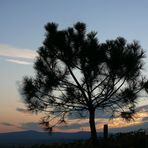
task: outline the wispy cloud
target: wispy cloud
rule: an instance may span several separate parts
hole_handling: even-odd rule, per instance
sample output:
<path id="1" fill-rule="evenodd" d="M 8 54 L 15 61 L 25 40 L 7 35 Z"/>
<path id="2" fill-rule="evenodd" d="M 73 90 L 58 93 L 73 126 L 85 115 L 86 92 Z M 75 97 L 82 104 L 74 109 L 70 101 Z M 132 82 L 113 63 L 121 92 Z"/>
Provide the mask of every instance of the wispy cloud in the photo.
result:
<path id="1" fill-rule="evenodd" d="M 9 59 L 6 59 L 6 61 L 11 62 L 17 64 L 30 65 L 34 63 L 22 60 Z"/>
<path id="2" fill-rule="evenodd" d="M 1 124 L 0 122 L 1 125 L 8 126 L 13 126 L 15 125 L 7 122 L 2 122 Z"/>
<path id="3" fill-rule="evenodd" d="M 10 45 L 0 44 L 0 56 L 7 57 L 19 58 L 34 59 L 36 57 L 37 53 L 35 51 L 27 49 L 22 49 L 11 46 Z"/>
<path id="4" fill-rule="evenodd" d="M 102 131 L 104 124 L 108 124 L 110 131 L 116 132 L 117 131 L 121 131 L 119 130 L 125 131 L 136 130 L 140 128 L 148 128 L 148 123 L 146 126 L 146 124 L 148 121 L 148 112 L 142 111 L 138 112 L 137 112 L 134 117 L 134 120 L 131 120 L 131 122 L 128 122 L 123 119 L 119 117 L 114 118 L 110 120 L 110 118 L 108 118 L 105 116 L 99 117 L 101 118 L 96 118 L 96 127 L 98 131 Z M 65 125 L 59 125 L 57 128 L 60 130 L 78 130 L 82 129 L 88 131 L 89 131 L 89 120 L 87 119 L 79 120 L 81 119 L 74 119 L 70 121 Z"/>
<path id="5" fill-rule="evenodd" d="M 144 105 L 139 107 L 135 110 L 138 112 L 143 111 L 144 112 L 148 111 L 148 105 Z"/>
<path id="6" fill-rule="evenodd" d="M 43 130 L 39 124 L 40 123 L 32 122 L 29 122 L 25 123 L 20 123 L 19 129 L 20 128 L 26 130 L 32 130 L 39 131 L 43 131 Z"/>
<path id="7" fill-rule="evenodd" d="M 30 114 L 29 110 L 28 112 L 27 109 L 18 107 L 17 109 L 16 107 L 16 111 L 23 113 L 27 113 Z"/>
<path id="8" fill-rule="evenodd" d="M 67 124 L 60 126 L 58 126 L 58 129 L 66 130 L 73 129 L 80 129 L 86 127 L 90 128 L 89 127 L 89 123 L 88 122 L 85 122 L 81 123 L 77 123 Z"/>

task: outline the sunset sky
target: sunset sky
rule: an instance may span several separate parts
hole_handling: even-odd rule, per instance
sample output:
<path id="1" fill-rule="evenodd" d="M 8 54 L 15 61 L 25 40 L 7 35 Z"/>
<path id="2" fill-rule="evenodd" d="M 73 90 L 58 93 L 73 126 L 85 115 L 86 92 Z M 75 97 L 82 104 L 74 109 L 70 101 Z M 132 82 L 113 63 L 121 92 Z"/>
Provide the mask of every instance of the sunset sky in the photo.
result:
<path id="1" fill-rule="evenodd" d="M 41 115 L 33 115 L 29 113 L 24 113 L 23 111 L 25 107 L 19 93 L 19 84 L 24 76 L 26 75 L 30 76 L 34 74 L 33 66 L 33 62 L 36 55 L 36 51 L 42 44 L 45 32 L 44 27 L 48 22 L 55 22 L 59 24 L 59 27 L 63 29 L 69 26 L 71 26 L 78 21 L 86 23 L 88 31 L 93 30 L 97 31 L 100 42 L 103 42 L 108 39 L 114 39 L 119 36 L 126 38 L 130 42 L 137 39 L 146 52 L 147 57 L 145 60 L 145 74 L 148 74 L 148 21 L 147 17 L 148 13 L 148 0 L 0 0 L 0 72 L 0 132 L 6 132 L 26 130 L 41 130 L 38 124 Z M 107 115 L 98 115 L 96 122 L 97 131 L 101 131 L 103 123 L 109 123 L 109 127 L 114 131 L 129 130 L 129 129 L 134 130 L 141 128 L 148 128 L 148 99 L 146 96 L 142 96 L 137 107 L 137 113 L 135 116 L 135 121 L 127 123 L 119 118 L 113 120 L 109 120 Z M 88 125 L 88 120 L 73 119 L 68 121 L 69 125 L 56 129 L 60 131 L 70 131 L 89 130 Z"/>

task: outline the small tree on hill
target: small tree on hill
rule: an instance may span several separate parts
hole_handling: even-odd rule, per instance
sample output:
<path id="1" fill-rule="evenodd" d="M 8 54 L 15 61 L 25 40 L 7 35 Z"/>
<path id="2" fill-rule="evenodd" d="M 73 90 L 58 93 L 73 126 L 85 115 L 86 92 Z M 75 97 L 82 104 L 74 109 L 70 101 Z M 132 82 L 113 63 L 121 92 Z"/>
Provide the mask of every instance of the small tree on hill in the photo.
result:
<path id="1" fill-rule="evenodd" d="M 58 30 L 58 25 L 54 23 L 48 23 L 45 27 L 46 30 L 45 39 L 41 48 L 37 50 L 38 55 L 34 64 L 35 73 L 35 77 L 25 77 L 22 82 L 21 89 L 21 93 L 24 97 L 25 102 L 29 111 L 34 112 L 43 112 L 47 115 L 42 120 L 42 122 L 50 131 L 54 125 L 64 122 L 66 117 L 69 113 L 78 112 L 80 113 L 85 112 L 89 113 L 89 121 L 92 140 L 97 139 L 95 121 L 95 113 L 100 110 L 109 111 L 111 115 L 120 114 L 122 118 L 130 119 L 135 110 L 135 104 L 137 103 L 138 95 L 144 88 L 148 88 L 148 83 L 142 75 L 144 51 L 136 41 L 128 44 L 124 38 L 120 37 L 114 40 L 108 40 L 104 43 L 99 43 L 96 32 L 86 33 L 86 24 L 78 22 L 75 25 L 64 30 Z M 52 126 L 50 120 L 56 119 L 57 122 Z"/>

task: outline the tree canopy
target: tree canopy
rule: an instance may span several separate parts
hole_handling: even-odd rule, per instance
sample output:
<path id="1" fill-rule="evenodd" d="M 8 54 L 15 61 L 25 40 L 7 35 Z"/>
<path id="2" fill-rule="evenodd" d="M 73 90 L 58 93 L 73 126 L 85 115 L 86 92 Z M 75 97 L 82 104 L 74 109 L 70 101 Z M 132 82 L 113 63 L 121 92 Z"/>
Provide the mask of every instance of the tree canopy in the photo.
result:
<path id="1" fill-rule="evenodd" d="M 21 88 L 21 93 L 29 111 L 34 112 L 44 112 L 45 116 L 42 120 L 43 125 L 45 125 L 50 131 L 55 124 L 64 122 L 69 113 L 77 112 L 81 113 L 86 112 L 89 114 L 89 120 L 92 140 L 96 138 L 95 113 L 101 110 L 108 111 L 112 115 L 117 115 L 117 114 L 126 119 L 131 119 L 132 115 L 135 111 L 135 106 L 139 99 L 138 95 L 144 90 L 147 90 L 148 86 L 147 80 L 142 72 L 144 64 L 145 53 L 137 41 L 129 43 L 123 37 L 119 37 L 113 40 L 108 40 L 104 43 L 100 43 L 97 37 L 97 32 L 91 32 L 87 33 L 86 26 L 84 23 L 78 22 L 68 29 L 59 30 L 57 24 L 53 23 L 48 23 L 45 27 L 46 32 L 43 46 L 39 48 L 37 52 L 38 54 L 34 63 L 35 75 L 34 77 L 24 77 Z M 52 125 L 50 120 L 56 119 L 58 118 L 57 122 Z"/>

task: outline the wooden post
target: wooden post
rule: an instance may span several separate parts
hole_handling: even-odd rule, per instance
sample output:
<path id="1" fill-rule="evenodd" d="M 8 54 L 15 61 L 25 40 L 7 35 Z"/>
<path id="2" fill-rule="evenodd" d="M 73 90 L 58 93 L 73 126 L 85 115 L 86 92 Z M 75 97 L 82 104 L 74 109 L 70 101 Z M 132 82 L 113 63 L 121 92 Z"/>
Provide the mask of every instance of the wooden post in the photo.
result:
<path id="1" fill-rule="evenodd" d="M 104 139 L 107 139 L 108 137 L 108 125 L 106 123 L 104 126 Z"/>
<path id="2" fill-rule="evenodd" d="M 148 130 L 145 130 L 145 148 L 148 148 Z"/>

